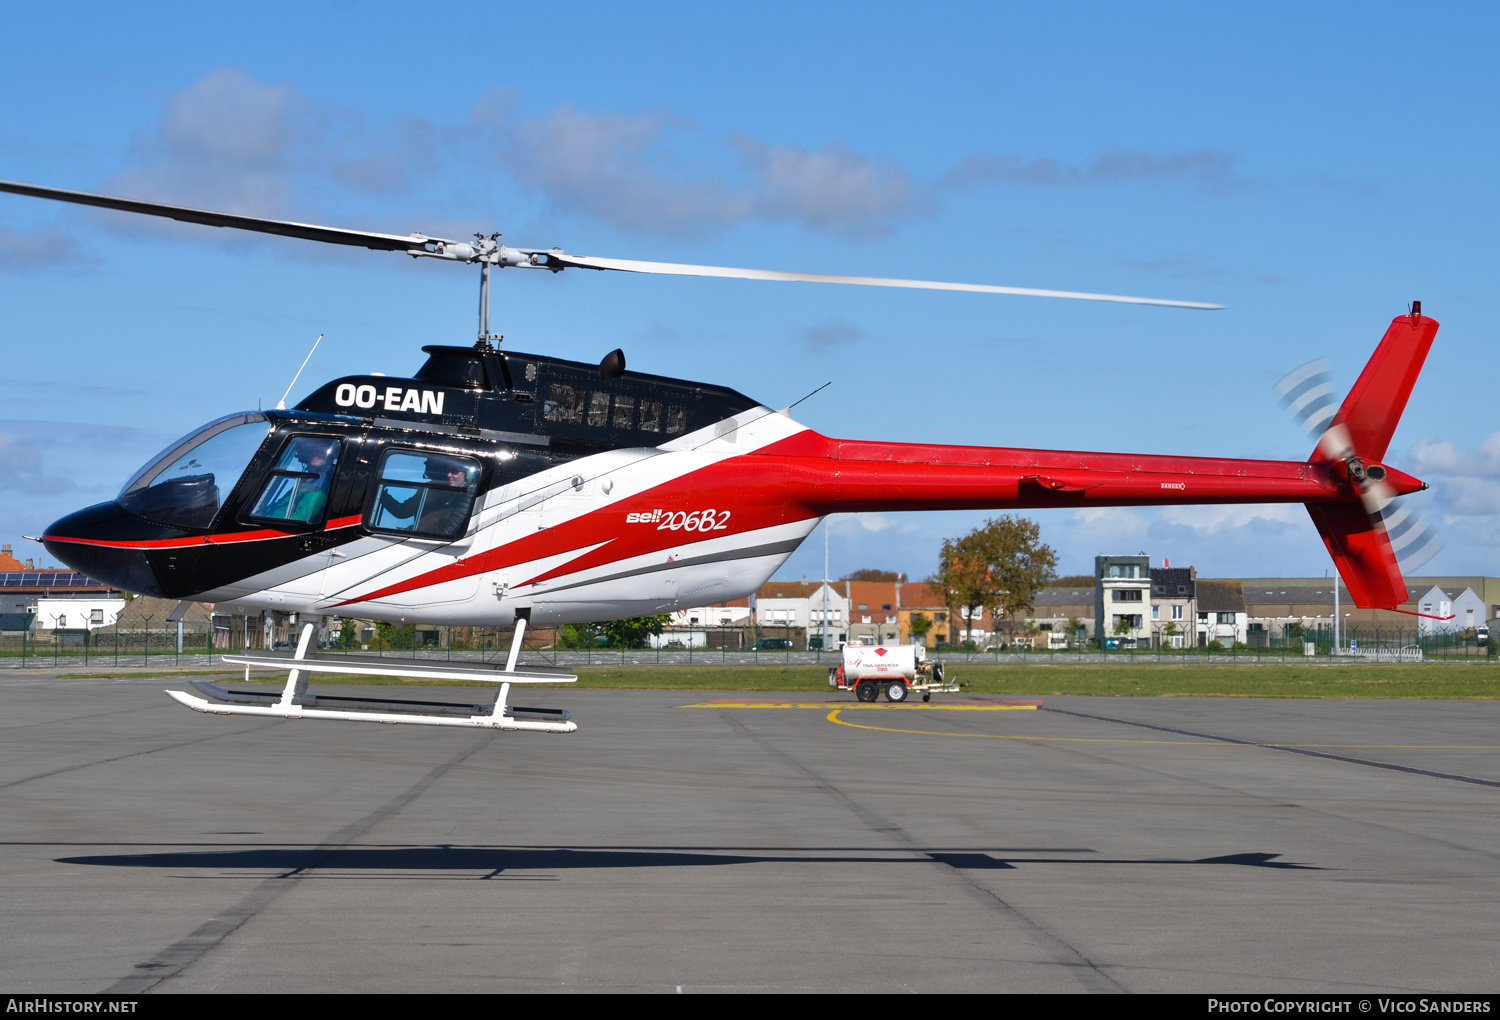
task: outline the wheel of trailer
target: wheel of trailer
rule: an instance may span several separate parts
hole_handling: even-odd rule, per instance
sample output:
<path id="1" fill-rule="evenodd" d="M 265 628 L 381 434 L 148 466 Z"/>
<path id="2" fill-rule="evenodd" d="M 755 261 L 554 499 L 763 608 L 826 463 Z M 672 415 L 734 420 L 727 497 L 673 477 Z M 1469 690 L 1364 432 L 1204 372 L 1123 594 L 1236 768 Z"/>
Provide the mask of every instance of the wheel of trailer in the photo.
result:
<path id="1" fill-rule="evenodd" d="M 859 683 L 856 689 L 856 696 L 858 701 L 863 702 L 873 702 L 877 700 L 879 695 L 879 690 L 876 684 L 871 681 L 864 681 Z"/>
<path id="2" fill-rule="evenodd" d="M 889 683 L 885 691 L 887 700 L 892 703 L 900 703 L 905 701 L 908 696 L 908 691 L 906 685 L 902 682 L 898 680 Z"/>

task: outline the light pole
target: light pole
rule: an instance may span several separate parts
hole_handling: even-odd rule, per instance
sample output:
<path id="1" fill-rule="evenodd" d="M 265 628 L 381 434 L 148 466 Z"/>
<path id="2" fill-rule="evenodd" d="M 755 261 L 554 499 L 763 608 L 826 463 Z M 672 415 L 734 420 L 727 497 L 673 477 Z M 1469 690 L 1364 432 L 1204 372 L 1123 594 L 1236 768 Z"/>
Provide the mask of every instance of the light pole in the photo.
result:
<path id="1" fill-rule="evenodd" d="M 822 589 L 822 611 L 821 646 L 820 651 L 829 651 L 829 622 L 828 618 L 829 610 L 829 534 L 830 518 L 825 518 L 823 525 L 824 531 L 824 573 Z"/>

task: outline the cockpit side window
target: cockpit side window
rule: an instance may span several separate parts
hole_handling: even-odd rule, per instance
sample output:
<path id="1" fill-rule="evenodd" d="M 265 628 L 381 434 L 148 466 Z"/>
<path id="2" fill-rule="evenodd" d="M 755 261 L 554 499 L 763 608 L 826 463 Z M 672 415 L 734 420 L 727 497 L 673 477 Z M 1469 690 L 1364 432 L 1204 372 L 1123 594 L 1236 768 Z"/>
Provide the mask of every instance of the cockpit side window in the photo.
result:
<path id="1" fill-rule="evenodd" d="M 341 450 L 341 441 L 323 436 L 294 436 L 288 441 L 247 516 L 262 522 L 316 527 L 324 520 L 329 492 Z"/>
<path id="2" fill-rule="evenodd" d="M 480 476 L 480 464 L 471 458 L 436 452 L 393 449 L 383 453 L 374 495 L 366 517 L 367 524 L 373 530 L 430 538 L 453 539 L 463 534 L 467 526 Z"/>
<path id="3" fill-rule="evenodd" d="M 125 509 L 141 517 L 170 526 L 198 529 L 208 528 L 225 500 L 270 432 L 270 426 L 264 415 L 249 412 L 221 418 L 172 445 L 136 473 L 125 485 L 117 500 Z"/>

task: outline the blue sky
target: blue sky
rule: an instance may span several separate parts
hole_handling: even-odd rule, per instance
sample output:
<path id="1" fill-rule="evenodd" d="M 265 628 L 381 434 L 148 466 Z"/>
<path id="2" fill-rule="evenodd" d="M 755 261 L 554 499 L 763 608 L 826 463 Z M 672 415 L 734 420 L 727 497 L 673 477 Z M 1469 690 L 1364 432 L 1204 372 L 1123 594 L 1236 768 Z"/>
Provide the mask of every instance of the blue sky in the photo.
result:
<path id="1" fill-rule="evenodd" d="M 1444 327 L 1392 446 L 1391 462 L 1434 483 L 1418 506 L 1445 531 L 1448 546 L 1423 572 L 1500 574 L 1500 422 L 1495 411 L 1496 13 L 1492 6 L 1122 5 L 412 5 L 299 3 L 294 5 L 36 5 L 7 13 L 8 73 L 0 87 L 0 178 L 358 227 L 444 234 L 502 230 L 507 241 L 607 256 L 1144 294 L 1228 304 L 1212 313 L 984 296 L 596 274 L 500 273 L 492 325 L 512 348 L 592 361 L 622 345 L 633 368 L 727 383 L 779 407 L 832 380 L 797 416 L 825 434 L 858 438 L 1282 458 L 1304 457 L 1309 444 L 1276 408 L 1269 389 L 1284 371 L 1323 354 L 1347 387 L 1393 316 L 1415 297 Z M 451 265 L 149 222 L 0 195 L 0 326 L 7 380 L 0 430 L 0 535 L 27 556 L 41 549 L 19 540 L 69 510 L 107 497 L 155 449 L 211 417 L 278 398 L 318 332 L 328 335 L 292 396 L 345 371 L 410 372 L 424 343 L 471 343 L 477 274 Z M 1213 575 L 1322 574 L 1328 559 L 1300 506 L 1045 512 L 1037 515 L 1066 572 L 1089 570 L 1094 553 L 1146 551 Z M 843 517 L 832 524 L 833 571 L 876 565 L 927 575 L 942 537 L 967 531 L 983 513 Z M 819 574 L 822 546 L 815 535 L 781 575 Z"/>

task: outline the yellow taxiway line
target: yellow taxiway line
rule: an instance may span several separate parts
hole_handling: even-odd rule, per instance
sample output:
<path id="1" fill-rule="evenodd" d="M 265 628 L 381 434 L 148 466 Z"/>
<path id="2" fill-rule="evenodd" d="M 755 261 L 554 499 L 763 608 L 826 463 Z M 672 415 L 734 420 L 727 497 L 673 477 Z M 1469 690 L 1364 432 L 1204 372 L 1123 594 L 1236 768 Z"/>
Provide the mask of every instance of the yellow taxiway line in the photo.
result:
<path id="1" fill-rule="evenodd" d="M 825 719 L 839 725 L 862 729 L 905 734 L 968 738 L 976 737 L 989 739 L 1128 744 L 1223 746 L 1278 748 L 1379 749 L 1469 749 L 1500 750 L 1500 745 L 1384 745 L 1350 744 L 1272 743 L 1262 743 L 1201 740 L 1154 740 L 1111 738 L 1089 738 L 1025 735 L 1007 735 L 926 731 L 854 723 L 839 718 L 839 712 L 851 706 L 844 706 L 830 712 Z"/>
<path id="2" fill-rule="evenodd" d="M 1159 745 L 1234 746 L 1278 748 L 1341 749 L 1482 750 L 1500 750 L 1500 745 L 1421 745 L 1387 744 L 1287 743 L 1197 740 L 1060 737 L 1025 734 L 995 734 L 928 731 L 854 723 L 840 718 L 840 712 L 851 710 L 908 711 L 917 710 L 940 711 L 994 711 L 1037 710 L 1041 704 L 869 704 L 841 704 L 828 713 L 826 720 L 838 725 L 874 731 L 943 737 L 1035 741 Z M 770 709 L 829 709 L 829 702 L 723 702 L 695 702 L 678 708 Z"/>
<path id="3" fill-rule="evenodd" d="M 960 705 L 923 703 L 919 704 L 893 704 L 889 705 L 869 704 L 841 705 L 838 710 L 896 710 L 987 711 L 1036 710 L 1039 706 L 1035 704 Z M 704 702 L 678 706 L 682 708 L 784 709 L 814 709 L 823 710 L 829 707 L 828 702 L 802 703 L 780 702 Z"/>

